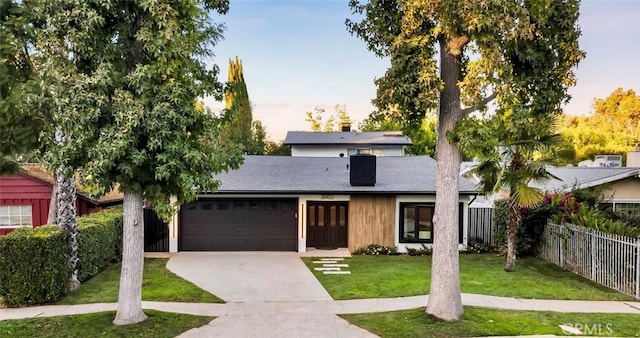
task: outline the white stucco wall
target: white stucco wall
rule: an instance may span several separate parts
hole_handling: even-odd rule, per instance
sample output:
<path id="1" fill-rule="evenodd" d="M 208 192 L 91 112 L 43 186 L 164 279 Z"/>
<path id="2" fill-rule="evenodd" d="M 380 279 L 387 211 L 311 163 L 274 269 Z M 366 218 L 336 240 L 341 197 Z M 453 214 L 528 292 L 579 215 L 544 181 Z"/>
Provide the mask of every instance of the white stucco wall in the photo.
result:
<path id="1" fill-rule="evenodd" d="M 333 145 L 305 146 L 297 145 L 291 147 L 292 152 L 292 156 L 301 157 L 339 157 L 341 153 L 347 157 L 349 153 L 349 149 L 361 148 L 372 149 L 373 154 L 380 156 L 404 156 L 403 146 L 376 146 L 364 145 L 360 146 L 348 145 Z"/>

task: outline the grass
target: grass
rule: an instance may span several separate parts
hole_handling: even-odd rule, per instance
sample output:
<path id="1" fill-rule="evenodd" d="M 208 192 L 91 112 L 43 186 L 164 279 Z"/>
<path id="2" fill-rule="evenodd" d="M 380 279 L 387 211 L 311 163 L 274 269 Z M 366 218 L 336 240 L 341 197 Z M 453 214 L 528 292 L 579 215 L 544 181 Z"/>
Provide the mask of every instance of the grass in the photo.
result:
<path id="1" fill-rule="evenodd" d="M 166 268 L 167 259 L 155 258 L 145 258 L 142 288 L 142 299 L 148 301 L 190 302 L 203 303 L 224 303 L 221 299 L 174 274 Z M 117 302 L 121 264 L 119 263 L 111 266 L 81 285 L 79 289 L 71 293 L 57 303 L 60 304 L 110 303 Z"/>
<path id="2" fill-rule="evenodd" d="M 9 337 L 98 337 L 174 337 L 192 328 L 203 326 L 216 317 L 209 317 L 177 314 L 149 310 L 145 311 L 149 318 L 144 322 L 138 324 L 122 326 L 113 325 L 112 321 L 115 315 L 114 311 L 80 315 L 0 321 L 0 337 Z"/>
<path id="3" fill-rule="evenodd" d="M 589 335 L 606 336 L 640 337 L 640 315 L 630 314 L 588 314 L 527 311 L 503 310 L 469 307 L 465 307 L 464 314 L 462 320 L 454 322 L 444 322 L 425 315 L 424 308 L 392 312 L 364 314 L 340 315 L 351 323 L 368 330 L 382 337 L 453 337 L 549 334 L 564 335 L 559 325 L 569 325 L 576 328 L 582 328 L 582 332 Z"/>
<path id="4" fill-rule="evenodd" d="M 462 254 L 460 258 L 460 275 L 462 292 L 498 296 L 539 299 L 604 300 L 633 300 L 633 298 L 595 283 L 536 258 L 524 258 L 518 260 L 514 271 L 509 273 L 503 271 L 504 258 L 491 254 Z M 326 275 L 314 270 L 313 258 L 303 258 L 303 260 L 334 299 L 385 298 L 428 294 L 431 275 L 431 256 L 401 256 L 354 256 L 343 261 L 349 265 L 350 275 Z"/>

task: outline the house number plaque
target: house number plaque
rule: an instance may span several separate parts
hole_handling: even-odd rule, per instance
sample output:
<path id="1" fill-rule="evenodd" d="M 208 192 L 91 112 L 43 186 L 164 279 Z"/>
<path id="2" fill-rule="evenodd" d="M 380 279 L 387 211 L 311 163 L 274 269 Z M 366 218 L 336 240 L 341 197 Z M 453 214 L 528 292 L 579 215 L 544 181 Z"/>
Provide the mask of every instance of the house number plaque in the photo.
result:
<path id="1" fill-rule="evenodd" d="M 323 200 L 328 199 L 334 199 L 334 195 L 321 195 L 321 199 Z"/>

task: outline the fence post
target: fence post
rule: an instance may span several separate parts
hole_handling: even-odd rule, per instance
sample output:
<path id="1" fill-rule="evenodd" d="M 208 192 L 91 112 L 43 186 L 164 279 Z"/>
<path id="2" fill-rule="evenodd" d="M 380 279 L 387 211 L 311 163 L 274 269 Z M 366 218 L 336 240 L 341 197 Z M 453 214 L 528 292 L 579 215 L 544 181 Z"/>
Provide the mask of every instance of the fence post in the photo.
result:
<path id="1" fill-rule="evenodd" d="M 639 238 L 636 242 L 636 263 L 635 270 L 636 274 L 635 283 L 635 297 L 640 300 L 640 240 Z"/>

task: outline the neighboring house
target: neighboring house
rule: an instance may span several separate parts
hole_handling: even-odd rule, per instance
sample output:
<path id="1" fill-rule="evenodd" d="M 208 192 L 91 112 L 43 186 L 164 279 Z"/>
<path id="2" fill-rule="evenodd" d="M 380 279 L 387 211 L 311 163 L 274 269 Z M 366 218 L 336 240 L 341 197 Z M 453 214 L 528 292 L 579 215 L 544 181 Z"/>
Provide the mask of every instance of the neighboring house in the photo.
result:
<path id="1" fill-rule="evenodd" d="M 567 192 L 573 189 L 581 189 L 598 187 L 602 189 L 604 204 L 609 204 L 615 211 L 640 217 L 640 167 L 549 167 L 548 169 L 552 174 L 561 180 L 551 179 L 543 184 L 538 185 L 538 187 L 548 192 Z"/>
<path id="2" fill-rule="evenodd" d="M 319 132 L 289 131 L 283 144 L 291 146 L 291 156 L 324 157 L 340 157 L 349 156 L 357 154 L 370 154 L 378 156 L 404 156 L 404 147 L 413 144 L 410 140 L 400 132 Z"/>
<path id="3" fill-rule="evenodd" d="M 15 175 L 8 175 L 0 176 L 0 236 L 20 227 L 35 227 L 46 224 L 53 187 L 54 180 L 53 175 L 38 164 L 21 165 L 19 172 Z M 84 192 L 82 187 L 78 184 L 77 211 L 79 216 L 93 212 L 109 206 L 122 203 L 122 194 L 115 190 L 98 199 L 91 198 Z"/>
<path id="4" fill-rule="evenodd" d="M 241 250 L 296 251 L 304 252 L 309 248 L 327 248 L 346 247 L 351 251 L 372 243 L 397 247 L 401 253 L 408 247 L 419 247 L 423 244 L 431 245 L 436 229 L 432 222 L 435 203 L 436 177 L 436 162 L 428 157 L 381 157 L 362 155 L 348 158 L 332 157 L 312 157 L 246 156 L 244 163 L 238 170 L 219 175 L 221 186 L 216 192 L 200 194 L 197 200 L 182 206 L 179 213 L 169 224 L 170 251 L 232 251 Z M 460 177 L 459 239 L 462 246 L 466 245 L 467 203 L 475 193 L 474 184 Z"/>

